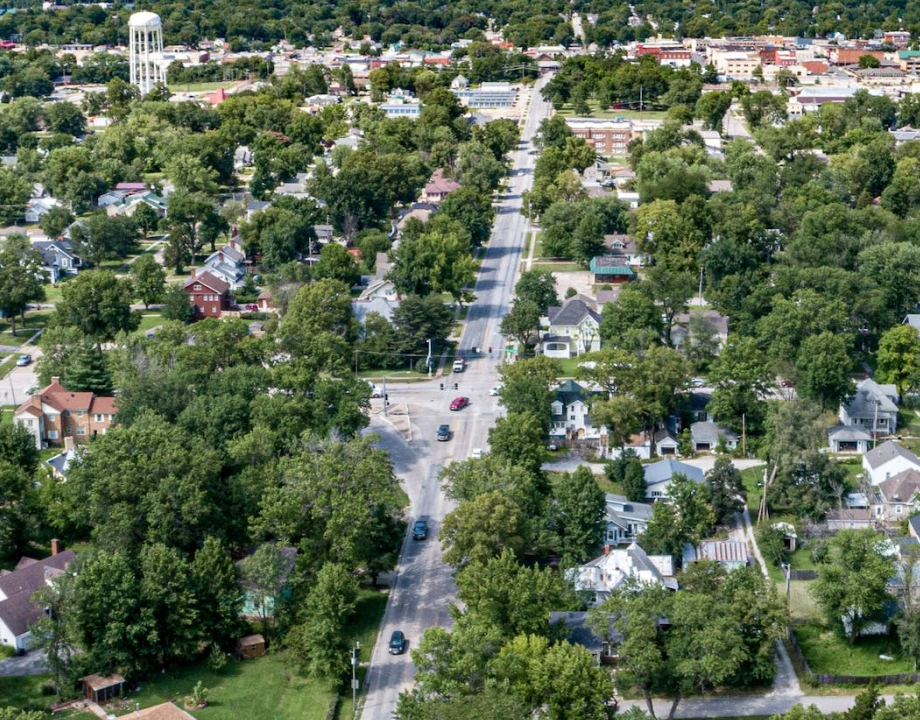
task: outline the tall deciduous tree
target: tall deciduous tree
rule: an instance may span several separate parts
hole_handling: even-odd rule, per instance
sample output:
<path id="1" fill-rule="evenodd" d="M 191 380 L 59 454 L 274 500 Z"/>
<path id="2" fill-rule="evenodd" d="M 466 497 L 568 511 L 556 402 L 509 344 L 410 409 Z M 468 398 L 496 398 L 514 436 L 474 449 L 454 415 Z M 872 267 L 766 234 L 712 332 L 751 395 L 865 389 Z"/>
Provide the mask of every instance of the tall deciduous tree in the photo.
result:
<path id="1" fill-rule="evenodd" d="M 25 236 L 13 234 L 7 237 L 0 245 L 0 308 L 5 316 L 10 318 L 13 336 L 16 332 L 16 315 L 23 315 L 28 304 L 46 298 L 42 280 L 44 275 L 43 262 L 39 253 L 31 248 L 31 244 Z"/>
<path id="2" fill-rule="evenodd" d="M 518 300 L 529 300 L 535 303 L 540 311 L 541 315 L 545 315 L 549 307 L 559 305 L 559 300 L 556 288 L 556 278 L 550 270 L 534 269 L 523 272 L 520 276 L 515 286 L 515 295 Z"/>
<path id="3" fill-rule="evenodd" d="M 58 308 L 57 317 L 62 324 L 76 327 L 98 343 L 112 340 L 118 332 L 134 330 L 139 326 L 140 316 L 130 310 L 133 297 L 133 289 L 130 280 L 117 278 L 113 272 L 108 270 L 90 270 L 79 273 L 78 277 L 63 286 L 63 302 Z"/>
<path id="4" fill-rule="evenodd" d="M 166 273 L 151 253 L 145 253 L 136 259 L 131 266 L 131 273 L 133 278 L 134 288 L 137 298 L 144 304 L 146 310 L 150 304 L 159 302 L 162 298 L 166 280 Z"/>
<path id="5" fill-rule="evenodd" d="M 445 517 L 440 535 L 446 563 L 458 567 L 474 562 L 485 562 L 490 558 L 499 556 L 506 548 L 519 555 L 526 546 L 524 515 L 519 505 L 501 491 L 491 491 L 482 494 L 467 502 L 462 503 Z"/>
<path id="6" fill-rule="evenodd" d="M 554 481 L 552 495 L 554 500 L 551 523 L 555 532 L 559 536 L 560 548 L 564 557 L 571 562 L 580 563 L 590 559 L 601 546 L 605 508 L 605 497 L 590 469 L 585 466 L 579 466 L 574 472 L 565 474 Z"/>
<path id="7" fill-rule="evenodd" d="M 507 335 L 522 345 L 525 353 L 529 346 L 535 344 L 540 328 L 540 308 L 531 300 L 517 298 L 509 312 L 501 319 L 501 333 Z"/>
<path id="8" fill-rule="evenodd" d="M 717 521 L 726 525 L 733 522 L 735 513 L 743 511 L 745 493 L 740 472 L 727 457 L 721 456 L 716 459 L 714 467 L 706 478 L 707 501 L 710 506 Z"/>
<path id="9" fill-rule="evenodd" d="M 916 385 L 920 379 L 920 336 L 915 328 L 909 325 L 899 325 L 885 332 L 880 341 L 877 355 L 879 380 L 895 384 L 899 394 L 903 397 L 906 391 Z"/>

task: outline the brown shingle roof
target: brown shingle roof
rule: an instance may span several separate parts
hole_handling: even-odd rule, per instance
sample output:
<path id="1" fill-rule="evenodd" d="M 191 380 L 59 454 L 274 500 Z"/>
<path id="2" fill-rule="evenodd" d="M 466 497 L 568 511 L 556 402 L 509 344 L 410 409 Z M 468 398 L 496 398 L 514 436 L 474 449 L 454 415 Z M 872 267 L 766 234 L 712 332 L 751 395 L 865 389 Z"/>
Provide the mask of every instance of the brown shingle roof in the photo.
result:
<path id="1" fill-rule="evenodd" d="M 97 674 L 91 674 L 81 678 L 81 682 L 93 690 L 98 691 L 106 689 L 125 682 L 125 678 L 118 674 L 113 673 L 112 675 L 104 676 Z"/>
<path id="2" fill-rule="evenodd" d="M 920 472 L 914 469 L 909 469 L 896 474 L 878 485 L 878 490 L 882 495 L 886 502 L 898 502 L 907 503 L 911 502 L 920 490 Z"/>
<path id="3" fill-rule="evenodd" d="M 35 592 L 46 586 L 46 581 L 56 576 L 65 570 L 76 556 L 71 549 L 40 561 L 33 562 L 18 566 L 16 570 L 0 577 L 0 594 L 4 599 L 0 600 L 0 619 L 15 636 L 24 635 L 28 630 L 29 626 L 42 616 L 42 609 L 32 602 L 32 597 Z"/>
<path id="4" fill-rule="evenodd" d="M 210 273 L 205 271 L 196 274 L 185 281 L 183 287 L 187 290 L 193 285 L 198 283 L 219 294 L 226 292 L 230 288 L 229 284 Z"/>
<path id="5" fill-rule="evenodd" d="M 113 415 L 117 413 L 117 401 L 115 397 L 99 396 L 94 397 L 91 405 L 90 412 L 109 415 Z"/>
<path id="6" fill-rule="evenodd" d="M 55 377 L 50 384 L 24 402 L 16 411 L 16 415 L 27 414 L 37 417 L 42 415 L 42 404 L 48 405 L 58 412 L 71 411 L 97 412 L 107 414 L 115 414 L 117 406 L 114 398 L 101 396 L 97 397 L 91 392 L 71 392 L 62 386 L 59 379 Z"/>

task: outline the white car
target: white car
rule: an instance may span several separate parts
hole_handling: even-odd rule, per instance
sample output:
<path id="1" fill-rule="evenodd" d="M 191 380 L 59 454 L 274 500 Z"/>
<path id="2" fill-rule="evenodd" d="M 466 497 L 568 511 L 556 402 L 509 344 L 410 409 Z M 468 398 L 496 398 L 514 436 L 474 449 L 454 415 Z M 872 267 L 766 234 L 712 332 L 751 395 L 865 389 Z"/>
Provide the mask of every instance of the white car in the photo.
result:
<path id="1" fill-rule="evenodd" d="M 483 452 L 481 448 L 474 448 L 471 453 L 471 458 L 475 459 L 479 459 L 483 457 Z"/>
<path id="2" fill-rule="evenodd" d="M 381 398 L 383 395 L 382 389 L 377 385 L 373 383 L 368 383 L 370 387 L 371 394 L 371 398 Z"/>
<path id="3" fill-rule="evenodd" d="M 706 386 L 706 379 L 697 377 L 691 380 L 691 386 L 695 388 L 701 388 Z"/>
<path id="4" fill-rule="evenodd" d="M 489 396 L 497 396 L 500 394 L 501 386 L 497 385 L 490 388 L 489 392 Z"/>

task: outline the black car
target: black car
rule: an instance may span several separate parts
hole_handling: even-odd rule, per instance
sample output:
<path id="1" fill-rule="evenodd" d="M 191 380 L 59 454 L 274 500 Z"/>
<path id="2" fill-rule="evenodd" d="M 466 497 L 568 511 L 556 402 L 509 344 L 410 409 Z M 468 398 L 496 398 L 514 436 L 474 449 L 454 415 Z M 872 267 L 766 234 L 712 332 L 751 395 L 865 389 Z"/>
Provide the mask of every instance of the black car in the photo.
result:
<path id="1" fill-rule="evenodd" d="M 448 441 L 450 438 L 450 430 L 449 425 L 443 424 L 438 427 L 437 438 L 438 441 Z"/>
<path id="2" fill-rule="evenodd" d="M 426 539 L 427 535 L 427 522 L 424 520 L 418 520 L 414 523 L 413 530 L 413 540 L 422 540 Z"/>
<path id="3" fill-rule="evenodd" d="M 394 630 L 389 643 L 389 653 L 395 655 L 401 654 L 404 652 L 406 644 L 406 640 L 403 632 L 399 630 Z"/>

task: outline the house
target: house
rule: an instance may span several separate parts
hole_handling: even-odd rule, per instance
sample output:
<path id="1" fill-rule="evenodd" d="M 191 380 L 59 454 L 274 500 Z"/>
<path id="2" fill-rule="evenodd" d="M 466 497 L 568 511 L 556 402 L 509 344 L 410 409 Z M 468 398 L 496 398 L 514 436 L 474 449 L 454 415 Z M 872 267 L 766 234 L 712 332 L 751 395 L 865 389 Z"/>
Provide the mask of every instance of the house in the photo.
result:
<path id="1" fill-rule="evenodd" d="M 560 307 L 548 307 L 547 318 L 548 330 L 541 339 L 544 353 L 547 357 L 565 359 L 600 350 L 600 337 L 599 328 L 601 316 L 591 300 L 582 296 L 573 296 Z"/>
<path id="2" fill-rule="evenodd" d="M 111 205 L 122 204 L 128 196 L 128 192 L 120 190 L 111 190 L 102 194 L 98 197 L 96 205 L 100 208 L 104 208 Z"/>
<path id="3" fill-rule="evenodd" d="M 151 191 L 144 191 L 127 194 L 121 202 L 114 202 L 106 206 L 106 213 L 111 217 L 132 217 L 139 207 L 146 205 L 152 208 L 156 213 L 158 218 L 162 218 L 166 217 L 167 211 L 167 204 L 165 198 Z"/>
<path id="4" fill-rule="evenodd" d="M 920 459 L 913 453 L 894 441 L 888 441 L 868 452 L 863 456 L 862 464 L 871 485 L 878 485 L 885 480 L 909 469 L 920 470 Z"/>
<path id="5" fill-rule="evenodd" d="M 635 272 L 626 262 L 626 257 L 619 255 L 594 256 L 589 263 L 589 270 L 594 276 L 593 280 L 594 284 L 622 284 L 635 279 Z"/>
<path id="6" fill-rule="evenodd" d="M 231 290 L 237 290 L 243 287 L 247 270 L 246 257 L 245 253 L 237 240 L 231 239 L 227 244 L 210 255 L 205 261 L 204 270 L 226 283 Z"/>
<path id="7" fill-rule="evenodd" d="M 855 393 L 848 403 L 840 405 L 839 414 L 840 424 L 846 426 L 858 426 L 872 434 L 874 438 L 891 434 L 896 430 L 899 397 L 895 386 L 890 384 L 882 385 L 871 379 L 865 379 L 858 384 Z"/>
<path id="8" fill-rule="evenodd" d="M 257 307 L 260 312 L 279 312 L 279 309 L 274 305 L 271 291 L 266 289 L 259 294 L 257 298 Z"/>
<path id="9" fill-rule="evenodd" d="M 399 305 L 398 299 L 390 299 L 383 297 L 378 297 L 368 300 L 354 300 L 352 303 L 352 311 L 355 319 L 358 325 L 364 325 L 370 313 L 376 313 L 391 322 L 395 310 Z"/>
<path id="10" fill-rule="evenodd" d="M 466 77 L 461 74 L 459 74 L 451 81 L 450 86 L 450 90 L 456 90 L 465 89 L 469 87 L 469 81 Z"/>
<path id="11" fill-rule="evenodd" d="M 63 203 L 58 199 L 46 197 L 40 197 L 36 198 L 31 198 L 27 203 L 25 213 L 25 223 L 39 223 L 44 216 L 54 208 L 62 207 Z"/>
<path id="12" fill-rule="evenodd" d="M 604 554 L 582 566 L 574 568 L 567 573 L 567 578 L 573 582 L 576 592 L 583 596 L 590 607 L 596 607 L 609 598 L 612 592 L 624 586 L 630 579 L 642 585 L 658 585 L 675 591 L 678 586 L 675 578 L 672 558 L 668 555 L 648 555 L 635 541 L 626 548 L 605 548 Z"/>
<path id="13" fill-rule="evenodd" d="M 604 545 L 616 545 L 634 542 L 646 530 L 653 511 L 653 505 L 641 503 L 632 503 L 623 495 L 609 493 L 605 495 L 606 505 L 606 525 L 604 533 Z"/>
<path id="14" fill-rule="evenodd" d="M 900 472 L 884 480 L 874 488 L 874 496 L 872 500 L 872 514 L 875 519 L 882 522 L 899 522 L 913 514 L 916 510 L 920 509 L 920 499 L 918 495 L 920 491 L 920 468 L 911 468 Z"/>
<path id="15" fill-rule="evenodd" d="M 144 182 L 121 182 L 116 184 L 115 190 L 123 192 L 127 194 L 138 193 L 144 193 L 148 188 Z"/>
<path id="16" fill-rule="evenodd" d="M 692 445 L 695 452 L 714 452 L 719 446 L 723 442 L 726 449 L 732 450 L 737 447 L 739 439 L 738 435 L 728 427 L 708 421 L 693 422 L 690 427 Z"/>
<path id="17" fill-rule="evenodd" d="M 554 399 L 551 403 L 551 418 L 550 437 L 569 440 L 586 441 L 606 445 L 607 432 L 605 426 L 595 426 L 590 415 L 590 405 L 594 396 L 600 396 L 590 392 L 572 380 L 567 380 L 556 389 Z"/>
<path id="18" fill-rule="evenodd" d="M 91 392 L 70 392 L 61 385 L 59 377 L 52 377 L 52 383 L 30 397 L 14 411 L 13 422 L 23 427 L 34 437 L 36 448 L 62 445 L 69 437 L 76 443 L 83 443 L 94 436 L 105 434 L 112 425 L 117 411 L 117 402 L 114 397 L 98 396 Z"/>
<path id="19" fill-rule="evenodd" d="M 449 194 L 461 188 L 460 183 L 444 175 L 443 169 L 439 168 L 434 171 L 429 181 L 425 186 L 421 197 L 421 201 L 439 205 Z"/>
<path id="20" fill-rule="evenodd" d="M 825 524 L 828 530 L 832 532 L 847 529 L 862 529 L 874 527 L 874 522 L 871 511 L 866 508 L 848 508 L 846 509 L 837 509 L 827 511 L 825 515 Z"/>
<path id="21" fill-rule="evenodd" d="M 266 592 L 266 589 L 248 585 L 244 582 L 242 583 L 244 592 L 243 603 L 240 613 L 241 617 L 249 617 L 272 616 L 276 598 L 288 595 L 290 591 L 288 583 L 288 579 L 296 563 L 297 547 L 277 547 L 281 562 L 281 571 L 277 579 L 277 592 Z M 257 549 L 253 548 L 246 556 L 252 555 Z"/>
<path id="22" fill-rule="evenodd" d="M 872 441 L 872 437 L 868 432 L 857 426 L 841 426 L 839 425 L 828 429 L 828 444 L 829 448 L 832 453 L 855 453 L 864 454 L 868 452 Z"/>
<path id="23" fill-rule="evenodd" d="M 674 476 L 679 474 L 683 475 L 692 481 L 700 483 L 704 482 L 704 474 L 701 469 L 674 459 L 668 458 L 651 464 L 643 466 L 646 484 L 646 499 L 664 500 L 668 499 L 668 488 Z"/>
<path id="24" fill-rule="evenodd" d="M 44 560 L 37 560 L 25 557 L 21 558 L 13 571 L 0 575 L 0 644 L 11 646 L 17 650 L 29 650 L 31 637 L 30 626 L 44 615 L 44 611 L 32 599 L 34 593 L 51 584 L 55 578 L 66 570 L 75 557 L 73 550 L 60 552 L 58 540 L 51 540 L 52 555 Z"/>
<path id="25" fill-rule="evenodd" d="M 70 467 L 76 458 L 77 453 L 71 442 L 72 438 L 65 438 L 65 450 L 45 461 L 53 476 L 59 480 L 66 481 Z M 71 447 L 66 446 L 71 445 Z"/>
<path id="26" fill-rule="evenodd" d="M 50 282 L 54 283 L 58 282 L 66 275 L 76 275 L 82 265 L 82 261 L 74 251 L 70 240 L 60 239 L 56 240 L 32 240 L 32 247 L 42 255 L 43 269 L 48 275 Z"/>
<path id="27" fill-rule="evenodd" d="M 625 234 L 616 233 L 603 236 L 607 255 L 612 256 L 620 257 L 624 264 L 635 267 L 643 265 L 644 258 L 638 251 L 635 239 L 631 236 Z"/>
<path id="28" fill-rule="evenodd" d="M 555 626 L 559 635 L 564 637 L 569 643 L 586 648 L 594 658 L 597 665 L 604 665 L 615 664 L 617 656 L 617 648 L 622 638 L 611 620 L 607 633 L 602 636 L 598 634 L 589 621 L 590 617 L 587 611 L 567 611 L 563 612 L 551 611 L 549 621 L 551 627 Z"/>
<path id="29" fill-rule="evenodd" d="M 189 302 L 194 308 L 194 319 L 198 320 L 206 317 L 220 317 L 222 313 L 232 308 L 234 303 L 229 293 L 230 284 L 207 271 L 199 272 L 192 268 L 191 275 L 185 282 L 183 287 L 189 298 Z"/>
<path id="30" fill-rule="evenodd" d="M 728 317 L 713 310 L 695 310 L 688 313 L 682 313 L 675 316 L 671 334 L 671 342 L 675 348 L 680 349 L 686 342 L 695 343 L 705 342 L 711 339 L 716 349 L 721 348 L 728 339 Z M 708 337 L 696 337 L 697 332 L 707 335 Z"/>
<path id="31" fill-rule="evenodd" d="M 726 570 L 730 571 L 747 566 L 751 560 L 746 542 L 716 539 L 702 540 L 698 545 L 685 543 L 682 555 L 682 567 L 686 568 L 689 564 L 703 560 L 709 560 L 717 563 Z"/>

